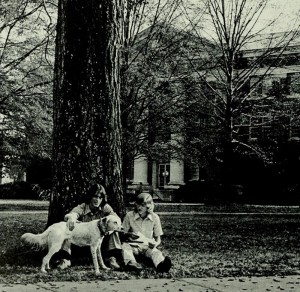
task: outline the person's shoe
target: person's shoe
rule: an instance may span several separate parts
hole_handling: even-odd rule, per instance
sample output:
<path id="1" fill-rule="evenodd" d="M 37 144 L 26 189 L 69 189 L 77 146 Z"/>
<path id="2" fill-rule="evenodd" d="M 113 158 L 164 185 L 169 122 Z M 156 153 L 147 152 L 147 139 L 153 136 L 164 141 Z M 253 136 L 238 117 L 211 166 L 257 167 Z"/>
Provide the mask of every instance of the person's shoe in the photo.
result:
<path id="1" fill-rule="evenodd" d="M 71 266 L 71 261 L 66 259 L 62 259 L 58 265 L 57 268 L 63 270 Z"/>
<path id="2" fill-rule="evenodd" d="M 164 260 L 157 265 L 156 270 L 156 271 L 160 273 L 164 273 L 165 271 L 165 273 L 169 272 L 170 269 L 172 265 L 171 260 L 167 255 Z"/>
<path id="3" fill-rule="evenodd" d="M 142 270 L 142 266 L 138 263 L 137 262 L 129 261 L 126 266 L 125 265 L 126 270 L 133 271 L 138 271 Z"/>
<path id="4" fill-rule="evenodd" d="M 113 269 L 120 269 L 120 266 L 117 262 L 115 257 L 110 257 L 108 260 L 107 264 L 108 266 L 109 267 Z"/>

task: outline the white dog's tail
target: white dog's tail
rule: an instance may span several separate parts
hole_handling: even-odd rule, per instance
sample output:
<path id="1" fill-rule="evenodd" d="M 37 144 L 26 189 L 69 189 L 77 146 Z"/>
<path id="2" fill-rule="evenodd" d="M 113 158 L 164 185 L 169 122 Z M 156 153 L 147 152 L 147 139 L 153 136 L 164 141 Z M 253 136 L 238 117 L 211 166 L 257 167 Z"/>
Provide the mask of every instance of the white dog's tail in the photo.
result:
<path id="1" fill-rule="evenodd" d="M 21 236 L 21 240 L 25 241 L 27 243 L 36 247 L 36 248 L 40 248 L 42 249 L 47 247 L 47 243 L 48 235 L 50 231 L 49 228 L 44 231 L 44 232 L 40 234 L 26 233 Z"/>

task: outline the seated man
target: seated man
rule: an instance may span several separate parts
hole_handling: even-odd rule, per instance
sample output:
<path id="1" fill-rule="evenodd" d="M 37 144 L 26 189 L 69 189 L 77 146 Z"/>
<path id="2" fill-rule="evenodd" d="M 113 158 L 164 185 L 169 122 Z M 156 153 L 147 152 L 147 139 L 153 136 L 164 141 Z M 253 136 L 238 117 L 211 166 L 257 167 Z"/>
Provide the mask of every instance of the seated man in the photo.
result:
<path id="1" fill-rule="evenodd" d="M 103 186 L 99 184 L 95 184 L 90 187 L 87 193 L 87 198 L 85 203 L 79 205 L 71 210 L 71 212 L 65 215 L 65 221 L 67 221 L 67 225 L 70 230 L 74 230 L 74 224 L 79 221 L 88 222 L 96 219 L 100 219 L 111 214 L 116 215 L 111 206 L 107 203 L 106 198 L 106 194 L 105 190 Z M 113 233 L 105 236 L 102 244 L 102 252 L 104 261 L 107 266 L 114 269 L 119 269 L 120 267 L 116 260 L 116 257 L 121 257 L 121 243 L 119 238 L 118 231 Z M 71 265 L 70 258 L 71 260 L 71 247 L 69 241 L 65 241 L 63 245 L 62 249 L 59 253 L 62 258 L 60 265 L 57 266 L 62 269 L 66 268 Z"/>
<path id="2" fill-rule="evenodd" d="M 154 206 L 153 199 L 149 193 L 141 193 L 136 197 L 135 210 L 127 213 L 124 219 L 123 224 L 124 232 L 132 232 L 139 237 L 131 241 L 122 243 L 122 250 L 125 267 L 132 270 L 138 270 L 142 269 L 141 265 L 136 262 L 135 255 L 141 255 L 152 260 L 153 263 L 156 268 L 157 272 L 168 272 L 171 267 L 171 260 L 167 255 L 165 258 L 161 251 L 157 247 L 161 242 L 161 236 L 163 233 L 159 216 L 153 212 Z"/>

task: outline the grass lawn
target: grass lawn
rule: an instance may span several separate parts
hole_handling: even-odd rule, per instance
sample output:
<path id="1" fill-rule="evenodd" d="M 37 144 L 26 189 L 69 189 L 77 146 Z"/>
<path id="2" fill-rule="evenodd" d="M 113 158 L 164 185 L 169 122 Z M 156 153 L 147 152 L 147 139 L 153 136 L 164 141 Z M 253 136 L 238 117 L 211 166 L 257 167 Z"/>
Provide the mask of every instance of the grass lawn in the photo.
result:
<path id="1" fill-rule="evenodd" d="M 300 210 L 299 206 L 292 206 L 258 205 L 237 204 L 227 205 L 208 205 L 192 203 L 165 203 L 155 203 L 155 212 L 197 212 L 206 213 L 227 212 L 231 213 L 235 212 L 240 213 L 299 213 L 300 215 Z M 14 200 L 0 199 L 0 211 L 47 211 L 49 207 L 49 201 L 29 200 Z"/>
<path id="2" fill-rule="evenodd" d="M 170 277 L 194 277 L 257 276 L 288 275 L 297 274 L 300 269 L 300 214 L 263 214 L 241 215 L 229 214 L 225 215 L 211 214 L 207 215 L 199 214 L 187 214 L 169 215 L 165 214 L 160 216 L 165 234 L 163 238 L 162 250 L 173 259 L 173 267 L 169 274 L 156 274 L 152 267 L 148 267 L 140 273 L 132 272 L 105 272 L 99 277 L 94 276 L 92 263 L 88 261 L 75 262 L 72 268 L 64 271 L 52 270 L 46 275 L 39 272 L 41 261 L 45 251 L 37 251 L 31 250 L 21 244 L 19 240 L 21 235 L 26 232 L 39 232 L 43 231 L 47 218 L 46 213 L 30 213 L 14 214 L 5 212 L 0 214 L 0 240 L 1 244 L 0 257 L 0 283 L 30 283 L 40 281 L 74 281 L 103 279 L 101 280 L 116 279 Z"/>

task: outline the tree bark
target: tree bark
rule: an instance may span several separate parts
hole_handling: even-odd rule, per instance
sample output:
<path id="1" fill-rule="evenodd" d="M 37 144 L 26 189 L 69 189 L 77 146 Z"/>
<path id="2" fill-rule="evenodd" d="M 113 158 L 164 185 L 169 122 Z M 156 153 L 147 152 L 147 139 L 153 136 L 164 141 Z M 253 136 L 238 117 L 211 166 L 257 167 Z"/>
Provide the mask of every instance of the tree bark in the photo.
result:
<path id="1" fill-rule="evenodd" d="M 124 0 L 92 0 L 88 1 L 76 0 L 59 0 L 54 77 L 54 122 L 53 145 L 53 193 L 50 204 L 48 225 L 61 220 L 66 212 L 77 204 L 83 202 L 86 191 L 92 183 L 101 183 L 105 186 L 109 201 L 117 212 L 122 216 L 124 212 L 122 180 L 121 153 L 120 91 L 120 49 L 123 40 L 122 17 L 124 9 Z"/>

